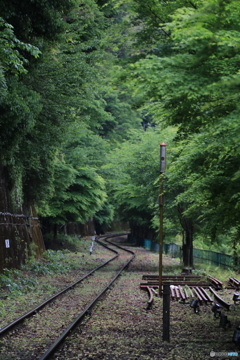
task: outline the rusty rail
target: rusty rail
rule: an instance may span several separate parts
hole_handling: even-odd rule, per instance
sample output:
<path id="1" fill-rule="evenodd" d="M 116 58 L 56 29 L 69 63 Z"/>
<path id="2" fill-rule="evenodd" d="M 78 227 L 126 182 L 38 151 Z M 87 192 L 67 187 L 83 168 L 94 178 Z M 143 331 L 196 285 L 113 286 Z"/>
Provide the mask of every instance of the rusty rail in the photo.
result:
<path id="1" fill-rule="evenodd" d="M 192 288 L 201 305 L 203 302 L 206 302 L 206 298 L 205 297 L 199 290 L 199 288 L 195 287 Z"/>
<path id="2" fill-rule="evenodd" d="M 176 281 L 170 281 L 171 286 L 172 285 L 179 286 L 177 285 L 183 286 L 188 285 L 186 286 L 195 287 L 202 287 L 207 288 L 209 287 L 209 283 L 205 282 L 198 282 Z M 158 288 L 159 283 L 155 281 L 147 281 L 149 282 L 139 284 L 142 286 L 150 286 L 156 288 Z"/>
<path id="3" fill-rule="evenodd" d="M 191 298 L 196 298 L 199 300 L 199 304 L 206 304 L 210 303 L 210 304 L 214 302 L 213 298 L 210 296 L 204 287 L 192 284 L 185 287 L 186 284 L 184 284 L 184 287 L 178 283 L 174 284 L 175 283 L 171 282 L 170 289 L 171 298 L 172 300 L 181 301 L 184 303 Z M 149 282 L 147 283 L 143 283 L 139 285 L 141 289 L 149 291 L 148 289 L 158 289 L 159 285 L 156 283 Z"/>
<path id="4" fill-rule="evenodd" d="M 50 358 L 50 357 L 63 342 L 68 335 L 85 317 L 94 306 L 99 300 L 106 292 L 118 278 L 121 274 L 128 266 L 130 263 L 135 257 L 135 253 L 132 251 L 128 249 L 122 247 L 106 239 L 105 239 L 107 242 L 131 254 L 132 254 L 131 258 L 126 262 L 108 284 L 99 293 L 86 307 L 72 322 L 63 332 L 50 347 L 40 358 L 39 360 L 45 360 Z M 112 236 L 108 236 L 105 238 L 111 238 L 118 235 L 110 235 Z"/>
<path id="5" fill-rule="evenodd" d="M 230 310 L 230 307 L 231 305 L 221 298 L 215 291 L 215 290 L 212 289 L 212 287 L 209 287 L 209 290 L 213 293 L 214 297 L 218 304 L 219 304 L 224 308 L 227 310 Z"/>
<path id="6" fill-rule="evenodd" d="M 210 275 L 207 276 L 207 277 L 210 282 L 213 287 L 214 285 L 215 290 L 221 290 L 223 286 L 223 283 L 217 279 Z"/>
<path id="7" fill-rule="evenodd" d="M 210 302 L 211 304 L 213 301 L 213 300 L 203 287 L 194 287 L 192 288 L 196 295 L 198 299 L 201 304 L 204 303 L 206 304 Z"/>
<path id="8" fill-rule="evenodd" d="M 111 287 L 114 282 L 121 274 L 127 267 L 134 258 L 135 256 L 134 252 L 128 249 L 121 247 L 122 250 L 126 251 L 131 254 L 131 259 L 129 255 L 127 262 L 124 258 L 124 266 L 121 261 L 121 266 L 117 266 L 116 272 L 114 268 L 114 277 L 108 282 L 107 286 L 103 288 L 95 298 L 91 300 L 83 311 L 76 318 L 63 332 L 59 337 L 46 352 L 46 353 L 42 355 L 41 359 L 47 359 L 53 354 L 60 343 L 64 341 L 65 337 L 69 335 L 68 334 L 85 316 L 89 314 L 89 312 L 95 304 L 107 290 Z M 19 322 L 32 315 L 41 308 L 61 294 L 62 294 L 68 290 L 70 290 L 82 280 L 93 273 L 95 271 L 106 265 L 108 263 L 119 256 L 119 252 L 114 249 L 112 249 L 105 244 L 101 243 L 104 246 L 109 250 L 114 253 L 114 257 L 111 253 L 111 258 L 99 266 L 98 266 L 83 277 L 75 282 L 70 284 L 68 287 L 62 290 L 34 309 L 12 323 L 1 329 L 0 333 L 1 335 Z M 11 334 L 9 338 L 14 338 L 16 334 Z M 120 246 L 109 242 L 111 244 L 120 248 Z M 37 354 L 34 359 L 38 358 Z M 35 351 L 38 349 L 32 349 Z M 15 357 L 18 358 L 18 356 Z"/>
<path id="9" fill-rule="evenodd" d="M 208 302 L 212 303 L 213 301 L 213 300 L 204 288 L 200 287 L 202 288 L 200 288 L 202 293 L 204 294 L 207 299 L 207 303 Z"/>
<path id="10" fill-rule="evenodd" d="M 185 292 L 183 288 L 179 285 L 178 288 L 179 294 L 183 302 L 185 302 L 186 301 L 188 296 Z"/>
<path id="11" fill-rule="evenodd" d="M 147 303 L 147 307 L 146 310 L 150 310 L 152 307 L 154 299 L 153 297 L 153 293 L 152 289 L 148 286 L 142 288 L 145 290 L 147 290 L 147 291 L 149 295 L 149 299 Z"/>
<path id="12" fill-rule="evenodd" d="M 107 247 L 106 245 L 98 240 L 95 241 L 97 241 L 104 247 L 108 248 L 108 249 L 116 254 L 111 258 L 102 264 L 98 266 L 80 278 L 76 281 L 72 283 L 65 288 L 61 290 L 37 306 L 13 321 L 2 328 L 0 328 L 0 336 L 4 334 L 20 323 L 27 318 L 28 318 L 36 314 L 41 309 L 61 295 L 66 292 L 73 289 L 76 285 L 80 283 L 89 276 L 100 269 L 101 268 L 105 266 L 110 262 L 114 260 L 118 256 L 118 252 L 115 250 Z"/>
<path id="13" fill-rule="evenodd" d="M 238 290 L 240 289 L 240 281 L 238 279 L 234 278 L 229 278 L 229 285 Z"/>
<path id="14" fill-rule="evenodd" d="M 198 275 L 188 275 L 182 274 L 184 275 L 162 275 L 162 278 L 165 279 L 169 280 L 173 279 L 178 280 L 185 280 L 189 281 L 193 280 L 194 281 L 198 280 L 202 280 L 202 277 Z M 142 278 L 144 280 L 154 280 L 158 281 L 159 277 L 159 275 L 154 275 L 154 274 L 152 275 L 143 275 Z"/>

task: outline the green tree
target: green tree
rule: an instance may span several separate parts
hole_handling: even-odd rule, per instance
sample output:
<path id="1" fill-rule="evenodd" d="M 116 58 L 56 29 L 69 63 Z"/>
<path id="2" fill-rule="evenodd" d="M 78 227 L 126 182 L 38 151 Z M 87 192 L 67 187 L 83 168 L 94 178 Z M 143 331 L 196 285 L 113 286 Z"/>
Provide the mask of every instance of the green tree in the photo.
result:
<path id="1" fill-rule="evenodd" d="M 162 3 L 152 1 L 148 12 L 143 11 L 149 4 L 144 5 L 142 1 L 137 1 L 140 18 L 148 25 L 154 25 L 162 36 L 162 23 L 168 36 L 159 41 L 155 36 L 149 40 L 153 39 L 154 44 L 159 45 L 157 50 L 148 52 L 149 55 L 130 65 L 127 74 L 129 81 L 129 87 L 132 86 L 142 108 L 147 108 L 155 121 L 168 125 L 178 125 L 178 135 L 177 140 L 185 139 L 184 148 L 179 151 L 169 170 L 169 180 L 179 193 L 176 197 L 175 204 L 181 209 L 182 215 L 181 220 L 194 218 L 194 229 L 200 220 L 213 235 L 215 222 L 221 221 L 222 228 L 228 229 L 235 225 L 239 216 L 238 211 L 238 196 L 239 190 L 237 182 L 239 170 L 239 166 L 236 162 L 238 157 L 237 145 L 238 141 L 239 95 L 239 27 L 238 20 L 239 2 L 235 1 L 214 0 L 208 1 L 200 1 L 181 1 Z M 160 26 L 151 21 L 156 14 L 155 19 L 161 17 Z M 166 51 L 166 45 L 171 51 Z"/>
<path id="2" fill-rule="evenodd" d="M 104 162 L 107 145 L 103 139 L 91 131 L 83 124 L 76 124 L 69 129 L 66 139 L 62 148 L 55 160 L 54 173 L 54 179 L 53 183 L 54 189 L 50 200 L 41 207 L 40 212 L 43 217 L 47 218 L 50 223 L 56 225 L 65 225 L 70 222 L 83 224 L 92 217 L 95 213 L 101 209 L 106 199 L 105 181 L 100 174 L 100 167 Z"/>
<path id="3" fill-rule="evenodd" d="M 151 102 L 149 106 L 159 120 L 181 125 L 180 130 L 184 135 L 188 132 L 197 132 L 201 126 L 207 126 L 227 116 L 237 110 L 237 99 L 235 94 L 238 84 L 238 73 L 239 57 L 238 53 L 239 39 L 238 25 L 236 15 L 239 4 L 235 1 L 213 1 L 198 1 L 199 8 L 181 8 L 172 15 L 172 21 L 165 26 L 171 31 L 171 40 L 174 51 L 170 56 L 162 57 L 152 55 L 146 59 L 140 60 L 136 65 L 132 65 L 132 70 L 136 75 L 136 83 L 140 92 L 148 98 Z M 143 84 L 146 84 L 145 90 Z"/>
<path id="4" fill-rule="evenodd" d="M 132 235 L 143 237 L 150 236 L 155 239 L 160 223 L 156 219 L 157 217 L 159 221 L 158 199 L 159 193 L 159 147 L 160 139 L 169 144 L 170 144 L 175 133 L 175 129 L 169 128 L 163 130 L 155 129 L 148 129 L 145 133 L 143 130 L 132 132 L 131 139 L 121 144 L 121 146 L 113 150 L 110 154 L 108 164 L 103 167 L 110 186 L 110 193 L 117 207 L 121 219 L 129 222 Z"/>
<path id="5" fill-rule="evenodd" d="M 176 203 L 186 203 L 188 205 L 184 212 L 187 217 L 194 217 L 201 225 L 201 231 L 206 236 L 210 237 L 212 242 L 216 241 L 218 236 L 236 227 L 238 223 L 239 213 L 238 199 L 239 197 L 239 167 L 238 160 L 239 156 L 238 143 L 239 122 L 237 118 L 232 120 L 230 124 L 228 120 L 221 121 L 214 126 L 207 128 L 200 133 L 192 136 L 190 140 L 179 146 L 179 153 L 174 162 L 170 165 L 169 174 L 169 181 L 176 185 L 180 180 L 182 188 L 176 196 Z"/>
<path id="6" fill-rule="evenodd" d="M 63 12 L 68 10 L 73 2 L 65 1 L 47 3 L 35 1 L 17 3 L 12 1 L 1 1 L 2 16 L 1 25 L 0 58 L 4 79 L 5 95 L 0 103 L 1 119 L 1 165 L 5 166 L 9 175 L 8 183 L 13 196 L 12 206 L 21 209 L 25 200 L 25 207 L 44 197 L 48 192 L 46 185 L 50 186 L 51 178 L 51 168 L 50 163 L 53 159 L 54 145 L 50 145 L 50 141 L 46 142 L 47 138 L 41 140 L 42 135 L 53 133 L 52 141 L 56 138 L 55 134 L 59 127 L 53 127 L 54 122 L 48 122 L 48 129 L 46 122 L 42 121 L 45 114 L 45 108 L 42 94 L 30 83 L 36 80 L 35 69 L 39 67 L 48 50 L 48 42 L 57 38 L 64 29 L 65 23 L 62 18 Z M 39 184 L 43 189 L 38 188 L 39 192 L 36 191 Z M 30 191 L 25 193 L 26 188 Z M 35 179 L 35 190 L 33 191 Z M 40 56 L 40 47 L 42 52 Z"/>
<path id="7" fill-rule="evenodd" d="M 0 0 L 1 17 L 13 26 L 15 34 L 21 41 L 28 42 L 36 46 L 35 42 L 39 42 L 42 43 L 41 39 L 47 39 L 51 41 L 60 37 L 65 28 L 65 24 L 63 16 L 67 14 L 74 5 L 74 0 L 61 0 L 57 1 L 53 0 L 31 0 L 33 1 L 25 0 L 18 2 L 11 0 Z"/>

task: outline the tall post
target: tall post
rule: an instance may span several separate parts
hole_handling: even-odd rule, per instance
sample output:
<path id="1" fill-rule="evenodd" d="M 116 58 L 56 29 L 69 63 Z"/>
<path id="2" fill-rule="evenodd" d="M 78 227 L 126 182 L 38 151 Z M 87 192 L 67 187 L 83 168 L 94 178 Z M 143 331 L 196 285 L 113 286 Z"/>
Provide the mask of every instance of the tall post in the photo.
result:
<path id="1" fill-rule="evenodd" d="M 166 164 L 166 144 L 161 142 L 160 147 L 160 190 L 159 203 L 160 221 L 159 234 L 160 232 L 159 239 L 159 295 L 161 298 L 162 294 L 162 265 L 163 245 L 163 215 L 164 197 L 163 193 L 164 189 L 164 183 L 162 174 L 164 173 Z"/>
<path id="2" fill-rule="evenodd" d="M 171 342 L 170 341 L 170 282 L 165 282 L 163 285 L 163 341 Z"/>

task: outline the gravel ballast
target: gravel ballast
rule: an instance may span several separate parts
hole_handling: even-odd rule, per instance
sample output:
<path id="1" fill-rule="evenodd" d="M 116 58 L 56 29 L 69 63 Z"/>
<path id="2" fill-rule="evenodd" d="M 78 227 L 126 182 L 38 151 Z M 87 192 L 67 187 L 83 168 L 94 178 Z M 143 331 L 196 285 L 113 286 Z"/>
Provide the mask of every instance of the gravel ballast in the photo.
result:
<path id="1" fill-rule="evenodd" d="M 219 327 L 219 319 L 214 318 L 210 305 L 203 305 L 199 314 L 194 313 L 188 302 L 184 304 L 176 301 L 171 301 L 170 308 L 170 342 L 162 342 L 162 299 L 155 296 L 152 308 L 147 311 L 148 293 L 139 288 L 142 281 L 142 275 L 158 273 L 158 255 L 142 248 L 132 247 L 121 237 L 119 243 L 134 251 L 137 255 L 128 268 L 111 288 L 80 326 L 78 326 L 66 340 L 65 344 L 53 355 L 51 359 L 66 360 L 83 360 L 87 359 L 98 360 L 102 359 L 111 360 L 120 359 L 129 360 L 133 359 L 152 360 L 194 360 L 217 359 L 239 359 L 235 355 L 240 352 L 232 342 L 233 333 L 240 320 L 239 306 L 232 306 L 230 311 L 225 313 L 231 322 L 231 327 L 225 330 Z M 163 272 L 169 274 L 178 273 L 180 269 L 178 260 L 163 256 Z M 91 257 L 93 262 L 107 257 L 106 252 L 98 245 L 96 251 Z M 219 294 L 232 304 L 232 298 L 233 290 L 224 290 Z M 11 308 L 19 312 L 18 303 L 22 299 L 10 299 Z M 4 353 L 0 351 L 0 360 L 10 359 Z M 55 275 L 59 286 L 61 282 L 61 276 Z M 235 352 L 232 356 L 226 354 Z M 62 282 L 66 282 L 65 277 Z"/>

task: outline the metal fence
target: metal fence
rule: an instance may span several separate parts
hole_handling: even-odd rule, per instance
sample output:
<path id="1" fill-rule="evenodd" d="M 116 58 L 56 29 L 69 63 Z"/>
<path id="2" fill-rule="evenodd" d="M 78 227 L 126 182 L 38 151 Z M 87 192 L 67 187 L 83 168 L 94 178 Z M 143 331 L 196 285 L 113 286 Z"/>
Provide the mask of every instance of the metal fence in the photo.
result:
<path id="1" fill-rule="evenodd" d="M 193 251 L 193 259 L 195 264 L 199 263 L 217 266 L 224 268 L 232 268 L 233 266 L 233 256 L 224 254 L 213 251 L 194 248 Z M 182 257 L 182 253 L 181 246 L 173 243 L 169 243 L 171 244 L 163 244 L 163 253 L 169 255 L 173 258 L 180 258 Z"/>
<path id="2" fill-rule="evenodd" d="M 212 265 L 217 266 L 224 268 L 233 268 L 233 256 L 220 253 L 214 251 L 198 249 L 194 248 L 193 251 L 193 255 L 194 263 L 200 263 Z M 159 252 L 159 244 L 151 240 L 135 237 L 129 236 L 129 241 L 137 246 L 142 246 L 145 248 L 155 252 Z M 181 246 L 174 243 L 168 244 L 163 244 L 163 254 L 169 255 L 173 258 L 182 258 L 182 253 Z M 240 258 L 238 258 L 238 264 L 240 264 Z"/>
<path id="3" fill-rule="evenodd" d="M 195 249 L 194 247 L 193 252 L 194 263 L 203 263 L 210 264 L 225 268 L 232 268 L 233 266 L 233 258 L 232 256 L 216 252 L 207 250 Z"/>
<path id="4" fill-rule="evenodd" d="M 174 243 L 169 243 L 171 244 L 163 244 L 163 253 L 169 255 L 173 258 L 182 258 L 182 255 L 181 246 Z"/>

